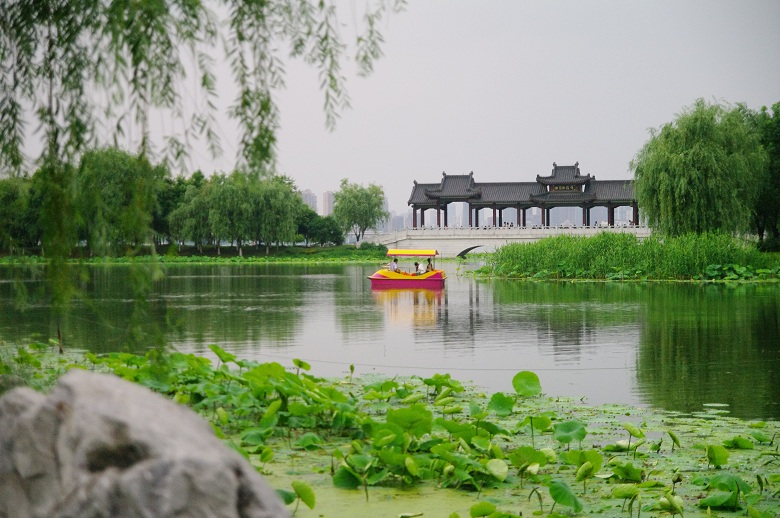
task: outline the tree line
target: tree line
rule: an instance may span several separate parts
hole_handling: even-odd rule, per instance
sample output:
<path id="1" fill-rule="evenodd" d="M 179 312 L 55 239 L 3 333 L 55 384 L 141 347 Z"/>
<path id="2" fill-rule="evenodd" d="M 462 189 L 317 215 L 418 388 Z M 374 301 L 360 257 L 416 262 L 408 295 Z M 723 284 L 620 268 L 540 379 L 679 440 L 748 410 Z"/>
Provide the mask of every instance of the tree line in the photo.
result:
<path id="1" fill-rule="evenodd" d="M 367 229 L 374 228 L 388 216 L 383 210 L 384 191 L 377 185 L 365 187 L 343 180 L 335 200 L 334 215 L 322 217 L 304 203 L 293 180 L 283 175 L 260 176 L 238 171 L 206 177 L 199 170 L 189 177 L 173 177 L 164 165 L 152 165 L 144 156 L 135 156 L 113 147 L 85 152 L 76 168 L 67 168 L 66 187 L 59 200 L 66 221 L 62 221 L 74 249 L 90 256 L 105 256 L 135 253 L 145 246 L 166 244 L 189 245 L 202 252 L 205 245 L 215 247 L 218 255 L 225 244 L 234 246 L 240 256 L 247 245 L 263 245 L 267 254 L 272 246 L 292 243 L 342 245 L 347 231 L 353 231 L 359 240 Z M 21 176 L 0 180 L 0 246 L 4 252 L 21 253 L 39 250 L 47 228 L 45 205 L 46 171 L 42 168 L 29 177 Z"/>

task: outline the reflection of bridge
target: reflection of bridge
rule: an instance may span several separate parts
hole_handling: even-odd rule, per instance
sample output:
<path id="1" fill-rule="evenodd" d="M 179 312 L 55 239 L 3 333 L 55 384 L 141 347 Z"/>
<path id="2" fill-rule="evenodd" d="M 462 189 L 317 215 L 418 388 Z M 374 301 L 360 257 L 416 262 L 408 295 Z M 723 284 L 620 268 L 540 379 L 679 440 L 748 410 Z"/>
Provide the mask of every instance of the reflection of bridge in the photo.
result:
<path id="1" fill-rule="evenodd" d="M 546 237 L 561 235 L 593 236 L 601 232 L 616 232 L 631 233 L 642 239 L 649 236 L 651 232 L 649 228 L 640 226 L 612 227 L 525 227 L 505 226 L 503 227 L 461 228 L 446 227 L 442 228 L 426 228 L 406 229 L 385 233 L 365 236 L 365 241 L 384 245 L 390 248 L 438 249 L 443 257 L 453 257 L 465 248 L 480 245 L 474 252 L 491 252 L 503 245 L 516 242 L 527 243 L 537 241 Z"/>

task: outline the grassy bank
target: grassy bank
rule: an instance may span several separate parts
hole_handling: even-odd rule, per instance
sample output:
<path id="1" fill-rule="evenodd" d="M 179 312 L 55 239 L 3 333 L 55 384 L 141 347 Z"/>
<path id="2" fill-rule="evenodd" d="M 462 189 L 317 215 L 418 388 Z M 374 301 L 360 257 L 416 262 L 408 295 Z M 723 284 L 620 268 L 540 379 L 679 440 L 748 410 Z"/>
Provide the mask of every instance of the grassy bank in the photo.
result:
<path id="1" fill-rule="evenodd" d="M 89 264 L 98 264 L 115 263 L 119 264 L 158 261 L 168 264 L 213 264 L 285 262 L 293 263 L 386 261 L 387 247 L 370 244 L 365 244 L 358 249 L 353 245 L 345 245 L 326 247 L 313 246 L 309 247 L 298 246 L 280 247 L 272 247 L 267 255 L 264 247 L 244 247 L 243 254 L 239 257 L 238 250 L 233 247 L 223 247 L 219 250 L 215 247 L 204 247 L 199 250 L 193 247 L 162 246 L 154 255 L 150 248 L 140 255 L 104 257 L 82 257 L 74 254 L 71 261 Z M 0 257 L 0 264 L 43 264 L 47 261 L 44 256 L 34 255 L 9 255 Z"/>
<path id="2" fill-rule="evenodd" d="M 715 234 L 691 235 L 674 238 L 662 238 L 655 235 L 641 241 L 631 234 L 605 232 L 592 237 L 566 236 L 553 237 L 529 244 L 514 243 L 503 246 L 487 258 L 488 264 L 477 273 L 501 277 L 547 279 L 600 279 L 623 280 L 639 279 L 656 280 L 777 279 L 780 275 L 780 254 L 759 252 L 755 247 L 728 236 Z"/>
<path id="3" fill-rule="evenodd" d="M 545 396 L 535 374 L 522 371 L 506 382 L 509 391 L 487 395 L 442 373 L 430 377 L 362 378 L 347 373 L 343 379 L 322 379 L 311 374 L 305 361 L 295 360 L 290 366 L 241 360 L 213 345 L 211 359 L 178 353 L 137 355 L 117 353 L 99 357 L 91 354 L 71 361 L 71 367 L 106 370 L 160 392 L 200 413 L 236 448 L 243 452 L 274 487 L 282 490 L 299 517 L 430 516 L 457 517 L 476 516 L 505 517 L 586 515 L 612 516 L 641 515 L 732 516 L 773 517 L 780 508 L 780 457 L 777 450 L 778 422 L 745 421 L 726 416 L 716 404 L 690 416 L 617 405 L 590 406 L 578 400 Z M 46 347 L 7 349 L 0 366 L 5 371 L 23 368 L 25 376 L 54 378 L 62 372 L 62 363 L 48 360 Z"/>

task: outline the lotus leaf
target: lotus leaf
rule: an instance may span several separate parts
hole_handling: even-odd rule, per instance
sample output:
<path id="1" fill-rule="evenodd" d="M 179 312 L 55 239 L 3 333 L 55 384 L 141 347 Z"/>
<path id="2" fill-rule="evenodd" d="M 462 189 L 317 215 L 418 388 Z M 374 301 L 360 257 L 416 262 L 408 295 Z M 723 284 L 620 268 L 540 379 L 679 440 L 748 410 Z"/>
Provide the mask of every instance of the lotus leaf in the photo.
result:
<path id="1" fill-rule="evenodd" d="M 511 414 L 515 403 L 515 399 L 502 393 L 498 392 L 493 395 L 488 405 L 488 410 L 492 411 L 499 416 L 506 416 Z"/>
<path id="2" fill-rule="evenodd" d="M 580 512 L 583 508 L 581 503 L 571 489 L 565 482 L 558 480 L 552 480 L 549 485 L 549 491 L 552 498 L 555 502 L 573 508 L 575 512 Z"/>
<path id="3" fill-rule="evenodd" d="M 311 509 L 314 509 L 315 505 L 315 496 L 314 492 L 311 487 L 307 483 L 302 481 L 297 480 L 292 482 L 292 486 L 296 494 L 305 505 Z"/>
<path id="4" fill-rule="evenodd" d="M 553 438 L 563 444 L 568 444 L 575 440 L 579 442 L 583 440 L 587 434 L 587 432 L 584 425 L 577 421 L 565 421 L 567 422 L 557 423 L 553 426 Z"/>
<path id="5" fill-rule="evenodd" d="M 513 376 L 512 384 L 515 390 L 519 395 L 527 397 L 537 395 L 541 393 L 541 385 L 538 377 L 535 373 L 528 371 L 522 371 Z"/>
<path id="6" fill-rule="evenodd" d="M 417 403 L 409 407 L 397 409 L 392 409 L 388 410 L 386 419 L 388 423 L 396 424 L 404 430 L 412 432 L 416 437 L 420 437 L 425 434 L 431 432 L 433 419 L 431 411 L 427 409 L 422 403 Z"/>

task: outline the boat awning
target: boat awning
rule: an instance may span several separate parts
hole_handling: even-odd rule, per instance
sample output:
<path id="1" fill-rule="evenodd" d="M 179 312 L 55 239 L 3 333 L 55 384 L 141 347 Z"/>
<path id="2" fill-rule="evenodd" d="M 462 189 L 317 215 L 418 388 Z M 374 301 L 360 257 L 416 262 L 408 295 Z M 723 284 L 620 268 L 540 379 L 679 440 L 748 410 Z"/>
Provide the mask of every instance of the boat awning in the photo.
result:
<path id="1" fill-rule="evenodd" d="M 437 250 L 433 249 L 388 249 L 387 256 L 406 256 L 429 257 L 433 257 L 439 254 Z"/>

